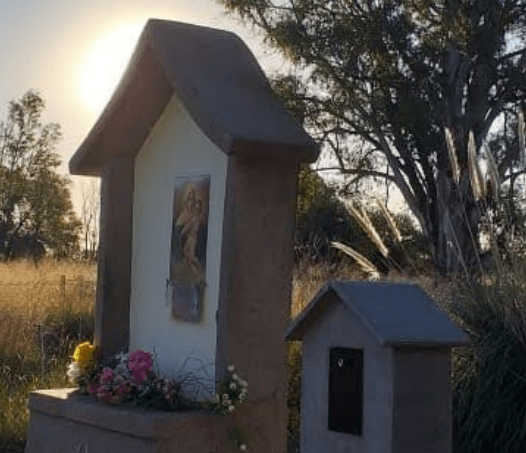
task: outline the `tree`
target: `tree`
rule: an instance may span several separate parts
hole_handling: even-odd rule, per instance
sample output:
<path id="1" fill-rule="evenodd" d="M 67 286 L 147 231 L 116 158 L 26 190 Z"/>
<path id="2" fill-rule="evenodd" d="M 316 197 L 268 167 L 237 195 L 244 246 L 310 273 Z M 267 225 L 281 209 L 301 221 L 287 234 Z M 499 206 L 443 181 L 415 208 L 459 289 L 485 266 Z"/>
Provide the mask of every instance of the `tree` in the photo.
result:
<path id="1" fill-rule="evenodd" d="M 74 252 L 78 246 L 78 230 L 80 225 L 73 211 L 67 179 L 56 173 L 61 162 L 55 150 L 61 135 L 60 128 L 57 124 L 42 125 L 40 121 L 45 105 L 44 101 L 37 92 L 29 91 L 18 101 L 12 101 L 9 105 L 7 121 L 0 123 L 0 257 L 5 260 L 24 256 L 38 258 L 49 252 L 59 257 L 67 256 Z"/>
<path id="2" fill-rule="evenodd" d="M 421 239 L 410 218 L 404 214 L 393 215 L 387 212 L 387 208 L 377 205 L 352 202 L 361 211 L 364 207 L 371 224 L 363 226 L 356 220 L 351 211 L 337 196 L 335 188 L 330 186 L 314 171 L 304 164 L 299 174 L 295 232 L 295 263 L 306 260 L 312 263 L 320 262 L 339 263 L 344 255 L 336 248 L 331 245 L 335 242 L 343 243 L 370 261 L 379 272 L 386 274 L 391 270 L 404 271 L 415 271 L 415 263 L 423 264 Z M 371 240 L 371 228 L 377 236 L 376 242 Z M 380 252 L 376 243 L 380 243 L 385 255 Z M 386 216 L 390 216 L 391 224 L 386 220 Z"/>
<path id="3" fill-rule="evenodd" d="M 98 182 L 94 177 L 87 186 L 84 182 L 82 188 L 81 224 L 82 226 L 82 237 L 84 248 L 83 255 L 86 260 L 93 261 L 97 259 L 100 207 L 100 196 Z"/>
<path id="4" fill-rule="evenodd" d="M 519 139 L 507 125 L 517 121 L 517 113 L 526 107 L 526 0 L 520 0 L 354 0 L 219 0 L 231 12 L 237 14 L 263 32 L 267 42 L 295 64 L 293 73 L 276 77 L 274 87 L 293 112 L 337 160 L 337 166 L 350 182 L 366 177 L 384 178 L 397 186 L 431 245 L 436 267 L 443 273 L 471 270 L 479 264 L 481 252 L 479 229 L 488 201 L 480 191 L 473 192 L 474 177 L 470 175 L 468 153 L 469 134 L 473 131 L 475 155 L 482 156 L 485 142 L 493 153 L 498 171 L 498 184 L 514 179 L 524 170 L 516 168 L 519 161 Z M 445 130 L 449 131 L 451 140 L 448 148 Z M 497 120 L 501 122 L 501 127 L 492 129 Z"/>

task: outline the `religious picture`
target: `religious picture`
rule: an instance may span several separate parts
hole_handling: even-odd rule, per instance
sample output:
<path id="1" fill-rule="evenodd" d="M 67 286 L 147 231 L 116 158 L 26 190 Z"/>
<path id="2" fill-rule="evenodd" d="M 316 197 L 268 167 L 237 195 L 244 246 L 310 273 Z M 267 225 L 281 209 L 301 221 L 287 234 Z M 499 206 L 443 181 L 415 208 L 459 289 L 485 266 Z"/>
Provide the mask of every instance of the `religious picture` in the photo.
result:
<path id="1" fill-rule="evenodd" d="M 172 318 L 192 322 L 200 322 L 204 295 L 206 268 L 206 250 L 207 242 L 210 175 L 201 175 L 199 176 L 177 177 L 175 185 L 173 205 L 173 219 L 171 245 L 169 279 L 167 283 L 167 296 L 171 306 Z"/>

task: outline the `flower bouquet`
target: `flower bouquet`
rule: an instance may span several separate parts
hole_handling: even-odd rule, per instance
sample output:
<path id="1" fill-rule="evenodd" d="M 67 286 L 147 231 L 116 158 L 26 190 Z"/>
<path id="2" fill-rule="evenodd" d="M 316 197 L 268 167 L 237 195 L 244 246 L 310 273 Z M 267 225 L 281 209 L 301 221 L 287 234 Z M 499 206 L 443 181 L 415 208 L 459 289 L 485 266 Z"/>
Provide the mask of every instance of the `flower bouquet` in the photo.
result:
<path id="1" fill-rule="evenodd" d="M 207 409 L 221 415 L 232 414 L 236 406 L 244 401 L 247 395 L 247 382 L 236 373 L 232 365 L 228 366 L 228 374 L 217 386 L 217 391 L 212 401 L 199 402 L 188 398 L 183 395 L 181 381 L 160 378 L 153 370 L 154 360 L 151 353 L 140 350 L 118 354 L 112 359 L 103 363 L 100 359 L 100 351 L 88 342 L 84 342 L 76 347 L 67 374 L 71 383 L 79 386 L 80 393 L 92 395 L 102 402 L 112 404 L 130 404 L 164 410 L 174 410 Z M 232 441 L 240 451 L 246 450 L 246 435 L 236 424 L 229 434 Z"/>
<path id="2" fill-rule="evenodd" d="M 103 364 L 98 361 L 99 355 L 97 349 L 87 341 L 77 346 L 72 358 L 73 362 L 69 365 L 67 374 L 71 383 L 78 385 L 81 393 L 89 394 L 95 396 L 99 401 L 112 404 L 130 403 L 135 405 L 167 410 L 178 410 L 198 408 L 198 403 L 191 401 L 182 394 L 180 382 L 159 377 L 153 370 L 153 356 L 148 352 L 138 350 L 128 353 L 120 353 L 110 360 Z"/>

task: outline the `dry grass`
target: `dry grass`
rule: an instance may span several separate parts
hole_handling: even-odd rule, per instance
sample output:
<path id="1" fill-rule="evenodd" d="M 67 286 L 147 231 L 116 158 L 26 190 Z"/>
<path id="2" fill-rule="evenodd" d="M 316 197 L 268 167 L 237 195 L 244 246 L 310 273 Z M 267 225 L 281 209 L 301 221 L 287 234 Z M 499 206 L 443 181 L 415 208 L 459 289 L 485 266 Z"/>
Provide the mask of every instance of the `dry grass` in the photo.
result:
<path id="1" fill-rule="evenodd" d="M 80 340 L 91 338 L 93 329 L 93 317 L 95 266 L 81 263 L 48 261 L 41 262 L 37 267 L 31 262 L 22 261 L 0 265 L 0 408 L 0 452 L 23 452 L 28 421 L 27 398 L 30 391 L 38 389 L 66 386 L 65 369 L 74 345 Z"/>
<path id="2" fill-rule="evenodd" d="M 92 309 L 93 283 L 95 279 L 95 267 L 87 264 L 46 260 L 37 267 L 31 262 L 25 261 L 20 261 L 8 264 L 0 263 L 0 349 L 5 353 L 27 355 L 34 347 L 34 336 L 37 330 L 53 315 L 65 312 L 87 313 Z M 61 286 L 63 275 L 65 279 L 65 286 Z M 78 281 L 79 277 L 84 280 L 83 284 Z"/>
<path id="3" fill-rule="evenodd" d="M 295 318 L 305 307 L 327 281 L 334 279 L 346 280 L 361 279 L 360 273 L 356 271 L 356 268 L 346 264 L 342 264 L 338 266 L 332 266 L 325 263 L 319 264 L 312 264 L 305 261 L 294 268 L 293 281 L 291 311 L 291 319 Z"/>

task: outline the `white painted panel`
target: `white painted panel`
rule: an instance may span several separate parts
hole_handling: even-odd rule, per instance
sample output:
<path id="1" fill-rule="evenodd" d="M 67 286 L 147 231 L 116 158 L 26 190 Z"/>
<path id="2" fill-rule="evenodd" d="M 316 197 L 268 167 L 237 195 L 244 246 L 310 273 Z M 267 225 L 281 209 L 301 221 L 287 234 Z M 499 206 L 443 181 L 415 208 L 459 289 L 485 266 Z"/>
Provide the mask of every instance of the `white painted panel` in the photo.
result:
<path id="1" fill-rule="evenodd" d="M 174 96 L 153 129 L 151 134 L 136 157 L 133 217 L 132 280 L 130 308 L 130 351 L 138 348 L 155 352 L 161 372 L 173 378 L 188 357 L 185 371 L 196 371 L 204 365 L 212 388 L 216 347 L 216 312 L 218 305 L 220 259 L 227 161 L 227 156 L 221 151 L 200 131 L 178 99 Z M 165 301 L 166 281 L 169 275 L 169 267 L 172 227 L 174 184 L 176 175 L 194 173 L 211 175 L 206 267 L 206 285 L 201 323 L 190 323 L 171 319 L 170 308 Z"/>
<path id="2" fill-rule="evenodd" d="M 301 453 L 317 453 L 321 452 L 342 453 L 383 453 L 391 451 L 392 431 L 392 392 L 393 388 L 392 365 L 392 349 L 378 346 L 376 339 L 364 327 L 360 319 L 342 302 L 332 302 L 330 306 L 311 328 L 303 341 L 301 423 Z M 343 347 L 363 349 L 363 423 L 361 436 L 345 433 L 341 433 L 328 430 L 329 361 L 330 351 L 332 347 Z"/>

